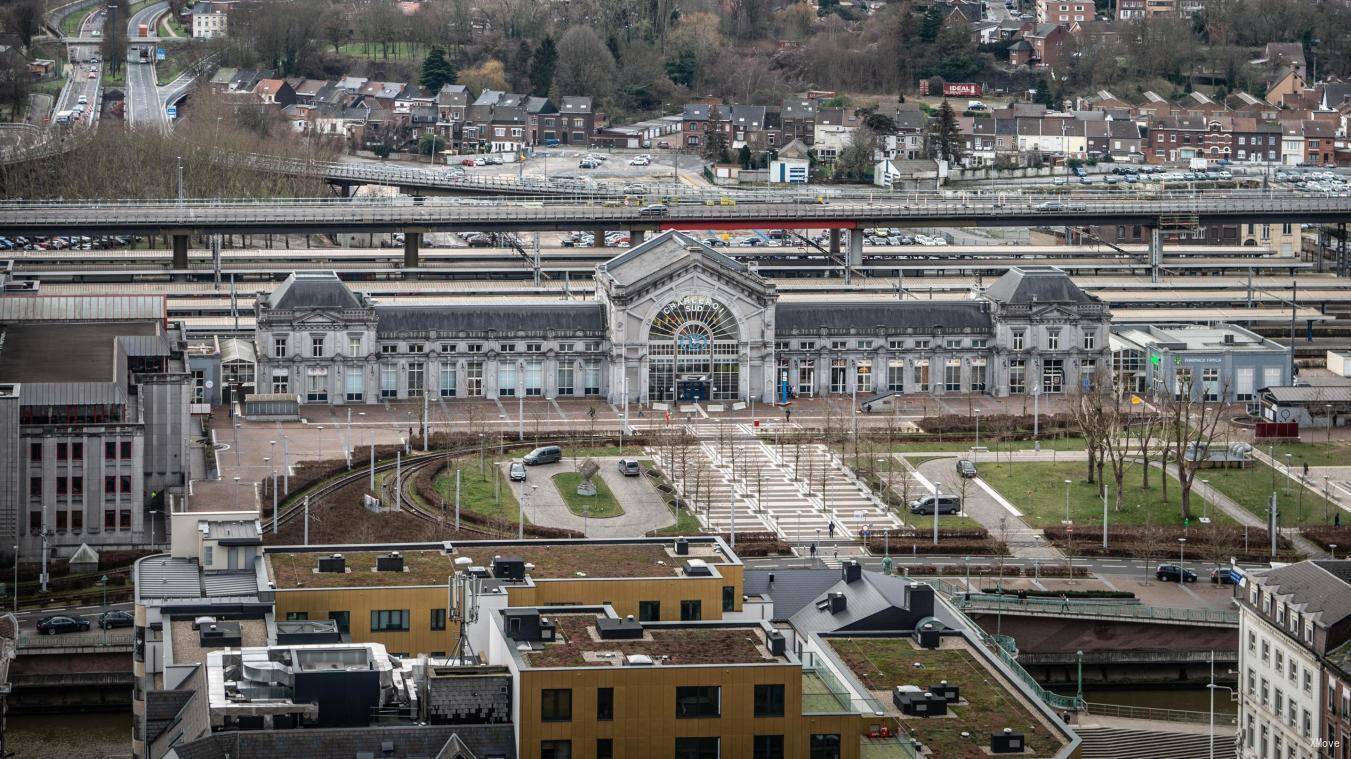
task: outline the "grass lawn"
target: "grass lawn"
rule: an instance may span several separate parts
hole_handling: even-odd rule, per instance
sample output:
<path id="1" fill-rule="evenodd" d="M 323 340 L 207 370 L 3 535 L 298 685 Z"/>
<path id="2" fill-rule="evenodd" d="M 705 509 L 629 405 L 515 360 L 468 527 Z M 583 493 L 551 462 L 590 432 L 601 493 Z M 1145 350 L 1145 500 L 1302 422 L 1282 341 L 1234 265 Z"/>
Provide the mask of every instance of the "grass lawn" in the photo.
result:
<path id="1" fill-rule="evenodd" d="M 695 516 L 686 509 L 682 508 L 676 511 L 676 523 L 667 527 L 652 531 L 650 535 L 657 536 L 697 535 L 703 534 L 704 530 Z"/>
<path id="2" fill-rule="evenodd" d="M 947 759 L 982 759 L 987 756 L 988 736 L 1007 727 L 1025 735 L 1028 754 L 1035 756 L 1051 756 L 1061 747 L 1032 715 L 971 652 L 961 648 L 919 649 L 906 638 L 833 638 L 828 641 L 852 671 L 870 691 L 888 691 L 897 684 L 914 684 L 922 687 L 945 681 L 959 686 L 963 702 L 949 708 L 950 717 L 936 718 L 900 717 L 901 727 L 932 751 L 932 756 Z"/>
<path id="3" fill-rule="evenodd" d="M 339 46 L 340 53 L 347 56 L 370 59 L 409 59 L 420 58 L 424 53 L 423 48 L 408 42 L 395 42 L 385 45 L 375 42 L 349 42 Z"/>
<path id="4" fill-rule="evenodd" d="M 1330 520 L 1324 520 L 1324 504 L 1321 496 L 1305 488 L 1262 463 L 1253 461 L 1247 469 L 1220 469 L 1204 471 L 1197 475 L 1197 479 L 1206 479 L 1214 487 L 1260 518 L 1265 521 L 1270 497 L 1273 490 L 1273 475 L 1281 526 L 1330 524 Z M 1317 489 L 1321 494 L 1321 480 L 1317 480 Z M 1334 508 L 1328 514 L 1336 513 Z"/>
<path id="5" fill-rule="evenodd" d="M 1342 466 L 1351 465 L 1351 444 L 1343 442 L 1323 443 L 1278 443 L 1273 446 L 1259 445 L 1261 451 L 1272 454 L 1275 460 L 1283 464 L 1288 453 L 1291 457 L 1291 465 L 1298 470 L 1304 462 L 1311 466 Z"/>
<path id="6" fill-rule="evenodd" d="M 519 505 L 509 485 L 496 464 L 499 459 L 486 462 L 486 474 L 481 476 L 476 456 L 453 460 L 435 481 L 435 489 L 445 500 L 448 511 L 453 513 L 455 498 L 455 471 L 458 467 L 461 471 L 460 503 L 462 509 L 515 522 L 519 519 Z"/>
<path id="7" fill-rule="evenodd" d="M 894 443 L 890 449 L 896 452 L 966 452 L 976 444 L 972 439 L 952 441 L 935 439 L 931 441 Z M 1042 450 L 1084 450 L 1085 441 L 1079 437 L 1065 437 L 1063 438 L 1044 438 L 1040 441 Z M 1035 441 L 1025 440 L 1002 441 L 982 438 L 981 445 L 991 451 L 1030 450 L 1035 447 Z"/>
<path id="8" fill-rule="evenodd" d="M 64 18 L 61 25 L 61 31 L 67 36 L 78 36 L 80 28 L 83 22 L 89 15 L 93 9 L 87 7 L 86 9 L 75 11 Z"/>
<path id="9" fill-rule="evenodd" d="M 1070 480 L 1070 517 L 1076 525 L 1102 525 L 1102 501 L 1096 485 L 1086 482 L 1086 464 L 1081 462 L 1055 463 L 980 464 L 980 476 L 1022 512 L 1026 521 L 1035 526 L 1044 527 L 1059 525 L 1065 518 L 1065 480 Z M 1147 521 L 1155 525 L 1180 524 L 1180 489 L 1174 479 L 1169 485 L 1167 502 L 1163 501 L 1160 478 L 1166 476 L 1160 471 L 1151 472 L 1151 490 L 1141 490 L 1139 468 L 1128 465 L 1124 480 L 1125 494 L 1123 511 L 1109 513 L 1109 524 L 1142 525 Z M 1231 521 L 1217 510 L 1211 509 L 1209 515 L 1217 523 Z M 1193 511 L 1199 516 L 1204 510 L 1197 496 L 1193 501 Z M 1110 466 L 1104 471 L 1111 483 Z"/>
<path id="10" fill-rule="evenodd" d="M 608 518 L 622 515 L 624 511 L 599 473 L 591 479 L 597 491 L 595 496 L 584 496 L 577 493 L 577 488 L 582 479 L 579 472 L 563 472 L 553 476 L 551 480 L 572 513 L 578 516 L 584 516 L 584 507 L 589 509 L 585 514 L 591 518 Z"/>
<path id="11" fill-rule="evenodd" d="M 115 86 L 120 87 L 125 85 L 125 68 L 119 69 L 116 74 L 111 73 L 107 66 L 103 66 L 102 82 L 104 86 Z"/>

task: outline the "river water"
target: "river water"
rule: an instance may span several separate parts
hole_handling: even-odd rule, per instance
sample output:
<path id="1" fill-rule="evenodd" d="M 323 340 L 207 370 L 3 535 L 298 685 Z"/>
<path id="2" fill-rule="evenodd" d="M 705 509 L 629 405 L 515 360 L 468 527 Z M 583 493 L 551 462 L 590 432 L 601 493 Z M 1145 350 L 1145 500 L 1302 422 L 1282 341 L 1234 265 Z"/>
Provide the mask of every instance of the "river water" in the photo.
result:
<path id="1" fill-rule="evenodd" d="M 49 759 L 53 757 L 79 757 L 83 759 L 110 759 L 116 757 L 129 757 L 131 753 L 131 711 L 118 712 L 98 712 L 58 714 L 16 713 L 8 714 L 6 736 L 8 749 L 16 759 Z"/>

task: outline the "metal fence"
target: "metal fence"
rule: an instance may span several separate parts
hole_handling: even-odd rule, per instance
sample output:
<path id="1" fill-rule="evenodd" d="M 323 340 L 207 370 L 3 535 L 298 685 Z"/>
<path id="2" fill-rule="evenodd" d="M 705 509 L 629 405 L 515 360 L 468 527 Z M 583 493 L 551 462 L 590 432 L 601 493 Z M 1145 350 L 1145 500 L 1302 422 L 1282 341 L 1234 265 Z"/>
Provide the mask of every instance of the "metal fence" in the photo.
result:
<path id="1" fill-rule="evenodd" d="M 1237 715 L 1230 713 L 1214 713 L 1207 711 L 1196 711 L 1085 702 L 1082 709 L 1087 713 L 1095 715 L 1155 721 L 1161 721 L 1206 724 L 1213 718 L 1218 725 L 1237 725 Z"/>
<path id="2" fill-rule="evenodd" d="M 964 610 L 983 612 L 1004 612 L 1051 616 L 1073 615 L 1082 617 L 1113 618 L 1160 622 L 1237 626 L 1239 619 L 1237 610 L 1182 607 L 1160 607 L 1111 599 L 1037 598 L 1020 599 L 1015 595 L 967 594 L 963 593 L 953 594 L 953 603 Z"/>
<path id="3" fill-rule="evenodd" d="M 113 647 L 131 646 L 133 642 L 133 633 L 129 630 L 109 630 L 78 633 L 43 635 L 35 633 L 23 632 L 19 634 L 18 649 Z"/>

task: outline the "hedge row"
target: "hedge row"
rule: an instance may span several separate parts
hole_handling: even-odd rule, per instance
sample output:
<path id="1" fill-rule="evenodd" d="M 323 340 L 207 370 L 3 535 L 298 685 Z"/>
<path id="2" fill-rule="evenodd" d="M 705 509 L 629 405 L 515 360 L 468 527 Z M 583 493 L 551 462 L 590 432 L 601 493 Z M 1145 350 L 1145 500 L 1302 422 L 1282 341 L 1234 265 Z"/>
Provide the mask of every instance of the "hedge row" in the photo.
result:
<path id="1" fill-rule="evenodd" d="M 1013 590 L 1005 588 L 989 587 L 983 587 L 980 592 L 987 594 L 1004 595 L 1016 595 L 1034 598 L 1072 598 L 1135 599 L 1136 595 L 1132 592 L 1126 591 L 1097 590 L 1051 590 L 1023 589 Z"/>
<path id="2" fill-rule="evenodd" d="M 1331 550 L 1332 544 L 1351 552 L 1351 526 L 1333 526 L 1324 525 L 1301 528 L 1301 534 L 1325 550 Z"/>
<path id="3" fill-rule="evenodd" d="M 1034 418 L 1029 415 L 997 414 L 992 415 L 981 414 L 979 423 L 982 434 L 987 432 L 991 435 L 1006 435 L 1012 433 L 1031 433 L 1034 426 Z M 972 415 L 958 414 L 947 414 L 922 418 L 916 424 L 927 433 L 951 433 L 974 432 L 976 428 L 976 417 Z M 1057 432 L 1076 430 L 1073 418 L 1067 414 L 1042 414 L 1040 418 L 1039 431 L 1043 437 L 1053 437 Z"/>
<path id="4" fill-rule="evenodd" d="M 1179 526 L 1153 527 L 1133 526 L 1109 527 L 1107 550 L 1101 547 L 1101 530 L 1092 528 L 1073 534 L 1073 545 L 1063 526 L 1054 526 L 1043 529 L 1044 537 L 1060 548 L 1071 548 L 1075 556 L 1151 557 L 1163 561 L 1179 555 L 1179 538 L 1187 538 L 1185 553 L 1192 560 L 1199 559 L 1227 563 L 1230 557 L 1240 561 L 1267 561 L 1271 559 L 1267 530 L 1251 527 L 1247 529 L 1246 551 L 1243 526 L 1211 526 L 1200 529 L 1193 529 Z M 1277 561 L 1298 561 L 1300 556 L 1288 539 L 1277 535 Z"/>

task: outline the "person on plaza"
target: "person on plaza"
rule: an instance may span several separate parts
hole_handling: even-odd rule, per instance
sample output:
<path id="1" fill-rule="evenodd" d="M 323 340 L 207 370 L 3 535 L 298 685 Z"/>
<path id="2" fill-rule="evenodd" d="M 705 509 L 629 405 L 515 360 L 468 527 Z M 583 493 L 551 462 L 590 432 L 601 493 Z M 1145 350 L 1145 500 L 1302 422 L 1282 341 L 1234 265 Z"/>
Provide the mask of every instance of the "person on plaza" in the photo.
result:
<path id="1" fill-rule="evenodd" d="M 833 538 L 835 533 L 835 526 L 834 522 L 828 522 L 828 533 L 829 537 Z"/>

